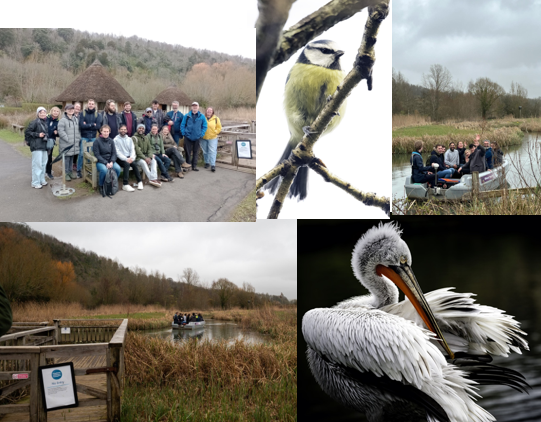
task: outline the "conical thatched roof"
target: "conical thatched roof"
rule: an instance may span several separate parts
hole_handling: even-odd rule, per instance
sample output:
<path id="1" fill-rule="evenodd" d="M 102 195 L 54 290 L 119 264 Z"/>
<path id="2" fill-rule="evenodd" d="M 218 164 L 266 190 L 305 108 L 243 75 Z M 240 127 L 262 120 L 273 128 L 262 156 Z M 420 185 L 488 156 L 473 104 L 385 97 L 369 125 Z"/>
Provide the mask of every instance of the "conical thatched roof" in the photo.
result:
<path id="1" fill-rule="evenodd" d="M 156 97 L 156 101 L 160 104 L 169 105 L 174 101 L 178 101 L 180 106 L 191 106 L 192 102 L 185 93 L 174 85 L 172 85 L 163 91 Z"/>
<path id="2" fill-rule="evenodd" d="M 66 88 L 66 90 L 56 97 L 56 101 L 66 102 L 79 101 L 85 101 L 89 99 L 93 99 L 99 103 L 105 102 L 110 98 L 121 104 L 127 101 L 131 102 L 135 102 L 134 100 L 122 86 L 109 74 L 98 60 L 95 60 L 93 64 L 89 67 Z"/>

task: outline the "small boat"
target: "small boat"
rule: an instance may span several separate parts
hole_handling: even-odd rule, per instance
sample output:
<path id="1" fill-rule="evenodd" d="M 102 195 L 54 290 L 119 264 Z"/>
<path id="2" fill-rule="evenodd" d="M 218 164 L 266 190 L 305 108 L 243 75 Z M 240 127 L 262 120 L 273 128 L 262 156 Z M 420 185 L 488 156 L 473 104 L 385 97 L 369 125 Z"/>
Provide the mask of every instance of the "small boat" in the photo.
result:
<path id="1" fill-rule="evenodd" d="M 173 329 L 184 330 L 191 330 L 200 328 L 204 328 L 205 324 L 205 321 L 194 321 L 184 325 L 180 325 L 173 323 L 172 322 L 172 327 Z"/>
<path id="2" fill-rule="evenodd" d="M 428 187 L 426 183 L 413 183 L 411 177 L 407 177 L 405 183 L 406 196 L 410 199 L 423 199 L 444 200 L 462 200 L 471 199 L 472 185 L 472 175 L 468 174 L 459 179 L 438 179 L 438 185 L 435 187 Z M 495 190 L 506 185 L 505 173 L 508 165 L 508 161 L 504 160 L 501 166 L 495 167 L 494 169 L 479 173 L 479 180 L 480 184 L 479 189 L 480 192 Z"/>

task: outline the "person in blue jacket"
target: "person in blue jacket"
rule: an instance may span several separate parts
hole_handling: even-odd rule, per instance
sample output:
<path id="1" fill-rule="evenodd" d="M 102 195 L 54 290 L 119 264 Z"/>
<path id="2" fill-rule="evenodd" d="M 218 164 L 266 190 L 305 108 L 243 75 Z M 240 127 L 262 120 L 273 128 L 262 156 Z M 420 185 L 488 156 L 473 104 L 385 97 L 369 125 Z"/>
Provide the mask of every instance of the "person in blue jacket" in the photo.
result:
<path id="1" fill-rule="evenodd" d="M 413 183 L 428 183 L 430 184 L 434 182 L 435 178 L 434 174 L 428 170 L 432 170 L 433 165 L 427 166 L 423 166 L 423 161 L 421 153 L 423 146 L 423 142 L 419 140 L 415 142 L 414 146 L 415 150 L 412 154 L 410 161 L 412 165 L 412 179 Z"/>
<path id="2" fill-rule="evenodd" d="M 192 110 L 184 116 L 181 126 L 181 132 L 185 139 L 186 161 L 188 164 L 192 164 L 192 171 L 199 171 L 197 167 L 200 143 L 201 138 L 203 138 L 207 130 L 207 121 L 204 115 L 199 110 L 199 104 L 195 101 L 192 105 Z"/>
<path id="3" fill-rule="evenodd" d="M 170 133 L 178 146 L 181 135 L 181 126 L 184 116 L 178 109 L 179 107 L 179 102 L 175 100 L 172 104 L 172 110 L 167 113 L 166 115 L 169 120 L 166 119 L 167 123 L 165 124 L 169 125 Z"/>

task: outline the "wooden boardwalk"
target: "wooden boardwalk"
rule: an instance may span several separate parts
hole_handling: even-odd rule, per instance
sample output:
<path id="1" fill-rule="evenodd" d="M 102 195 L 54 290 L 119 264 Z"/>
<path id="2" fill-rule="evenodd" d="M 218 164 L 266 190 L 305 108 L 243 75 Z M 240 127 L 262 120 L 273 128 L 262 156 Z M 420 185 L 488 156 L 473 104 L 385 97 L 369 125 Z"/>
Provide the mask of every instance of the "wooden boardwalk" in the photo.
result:
<path id="1" fill-rule="evenodd" d="M 80 422 L 84 421 L 101 422 L 107 422 L 107 405 L 102 406 L 80 407 L 47 412 L 47 422 L 63 422 L 67 421 Z M 105 356 L 81 356 L 83 357 L 55 359 L 55 363 L 73 362 L 75 369 L 98 367 L 106 367 L 106 361 Z M 76 376 L 76 383 L 101 390 L 106 393 L 107 389 L 106 380 L 106 373 L 98 374 L 80 376 Z M 14 413 L 0 417 L 1 422 L 6 422 L 17 421 L 15 422 L 29 421 L 28 414 Z M 78 395 L 79 400 L 86 399 L 95 399 L 95 397 L 79 392 Z M 29 401 L 28 397 L 19 403 L 24 403 Z"/>

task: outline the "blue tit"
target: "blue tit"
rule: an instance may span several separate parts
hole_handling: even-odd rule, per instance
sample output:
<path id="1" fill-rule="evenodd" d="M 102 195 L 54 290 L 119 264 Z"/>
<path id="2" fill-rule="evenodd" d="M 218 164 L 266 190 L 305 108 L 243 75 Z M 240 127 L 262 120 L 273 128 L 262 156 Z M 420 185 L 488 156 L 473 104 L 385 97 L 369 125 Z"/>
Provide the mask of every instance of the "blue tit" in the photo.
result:
<path id="1" fill-rule="evenodd" d="M 341 70 L 340 59 L 344 53 L 335 42 L 327 40 L 319 40 L 307 44 L 297 61 L 290 71 L 286 81 L 284 100 L 284 106 L 290 133 L 290 139 L 279 162 L 288 159 L 292 150 L 301 142 L 305 131 L 315 120 L 328 101 L 328 97 L 334 93 L 345 77 L 345 73 Z M 302 166 L 298 171 L 290 188 L 288 196 L 293 198 L 298 196 L 300 200 L 306 199 L 307 192 L 308 167 Z M 339 110 L 339 115 L 335 116 L 323 134 L 328 134 L 338 125 L 344 115 L 346 107 L 345 101 Z M 267 184 L 265 189 L 270 190 L 271 194 L 275 194 L 281 183 L 282 177 L 277 177 Z"/>

